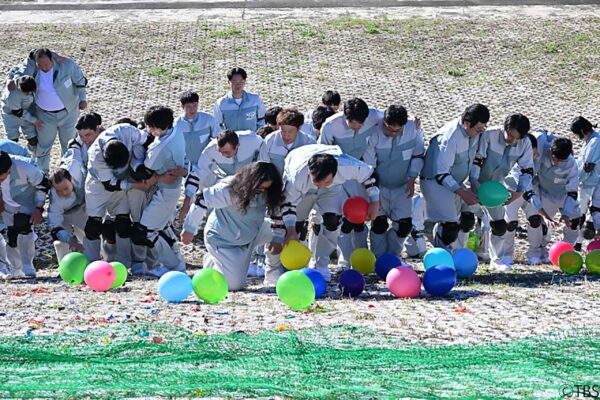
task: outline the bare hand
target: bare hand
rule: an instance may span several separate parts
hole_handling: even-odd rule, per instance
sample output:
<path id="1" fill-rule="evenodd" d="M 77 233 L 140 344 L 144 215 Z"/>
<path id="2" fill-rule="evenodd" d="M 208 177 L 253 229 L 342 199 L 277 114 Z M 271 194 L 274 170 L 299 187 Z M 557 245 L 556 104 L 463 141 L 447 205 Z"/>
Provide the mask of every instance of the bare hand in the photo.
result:
<path id="1" fill-rule="evenodd" d="M 87 101 L 80 101 L 79 105 L 79 109 L 82 110 L 86 109 L 88 104 L 87 105 Z"/>
<path id="2" fill-rule="evenodd" d="M 177 182 L 180 178 L 180 177 L 174 174 L 171 174 L 168 172 L 162 175 L 158 176 L 157 175 L 157 180 L 162 183 L 167 184 L 173 184 Z"/>
<path id="3" fill-rule="evenodd" d="M 290 242 L 288 241 L 294 240 L 298 240 L 299 238 L 299 237 L 295 229 L 293 228 L 288 228 L 288 231 L 283 243 L 283 245 L 285 245 Z"/>
<path id="4" fill-rule="evenodd" d="M 571 222 L 569 217 L 565 216 L 561 216 L 560 221 L 564 223 L 565 226 L 570 226 Z"/>
<path id="5" fill-rule="evenodd" d="M 34 124 L 36 128 L 38 131 L 42 129 L 43 128 L 43 124 L 41 120 L 37 119 L 39 120 L 36 120 Z"/>
<path id="6" fill-rule="evenodd" d="M 187 175 L 188 171 L 186 168 L 180 166 L 178 167 L 177 167 L 167 171 L 166 174 L 172 175 L 178 177 L 183 177 Z"/>
<path id="7" fill-rule="evenodd" d="M 180 237 L 181 242 L 186 245 L 192 243 L 194 236 L 192 233 L 184 230 L 184 231 L 181 232 Z"/>
<path id="8" fill-rule="evenodd" d="M 78 241 L 77 237 L 74 236 L 73 235 L 69 241 L 69 250 L 73 252 L 83 252 L 84 249 L 83 248 L 82 244 Z"/>
<path id="9" fill-rule="evenodd" d="M 11 81 L 8 81 L 6 86 L 9 91 L 13 91 L 16 90 L 16 85 L 14 81 L 13 80 L 9 80 Z"/>
<path id="10" fill-rule="evenodd" d="M 421 121 L 419 117 L 415 116 L 414 119 L 415 124 L 416 128 L 416 130 L 420 130 L 421 128 Z"/>
<path id="11" fill-rule="evenodd" d="M 43 219 L 42 216 L 42 210 L 35 208 L 31 214 L 30 223 L 36 225 L 41 223 Z"/>
<path id="12" fill-rule="evenodd" d="M 367 220 L 370 221 L 374 220 L 377 218 L 380 206 L 380 205 L 379 201 L 369 202 L 368 215 Z"/>
<path id="13" fill-rule="evenodd" d="M 415 190 L 415 182 L 416 178 L 412 177 L 408 179 L 406 190 L 407 196 L 407 198 L 411 198 L 414 196 Z"/>
<path id="14" fill-rule="evenodd" d="M 504 205 L 508 205 L 510 204 L 521 197 L 522 193 L 523 192 L 519 192 L 509 191 L 510 195 L 510 198 L 506 201 Z"/>
<path id="15" fill-rule="evenodd" d="M 268 245 L 268 250 L 271 254 L 276 255 L 280 254 L 282 252 L 283 246 L 281 243 L 271 242 Z"/>
<path id="16" fill-rule="evenodd" d="M 3 198 L 0 195 L 0 213 L 4 212 L 5 209 L 4 206 Z"/>
<path id="17" fill-rule="evenodd" d="M 548 215 L 546 211 L 542 208 L 538 213 L 544 218 L 547 224 L 548 225 L 553 228 L 556 228 L 558 224 L 557 223 L 557 222 Z"/>
<path id="18" fill-rule="evenodd" d="M 460 190 L 456 192 L 467 205 L 474 205 L 479 204 L 479 201 L 476 194 L 472 191 L 468 191 L 463 189 L 458 189 Z"/>
<path id="19" fill-rule="evenodd" d="M 182 206 L 182 207 L 179 212 L 178 219 L 179 223 L 183 224 L 188 213 L 190 208 L 190 200 L 192 200 L 188 197 L 186 197 Z"/>

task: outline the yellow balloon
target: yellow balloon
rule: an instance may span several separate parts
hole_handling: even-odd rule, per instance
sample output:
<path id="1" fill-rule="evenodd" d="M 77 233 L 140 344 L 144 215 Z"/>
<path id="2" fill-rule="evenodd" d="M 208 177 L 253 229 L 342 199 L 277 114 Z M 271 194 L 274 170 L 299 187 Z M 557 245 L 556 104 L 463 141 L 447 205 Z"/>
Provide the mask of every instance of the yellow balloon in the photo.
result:
<path id="1" fill-rule="evenodd" d="M 297 270 L 306 267 L 310 260 L 311 256 L 311 251 L 305 246 L 300 242 L 296 240 L 292 240 L 284 247 L 281 253 L 280 259 L 282 264 L 286 269 L 291 270 Z"/>
<path id="2" fill-rule="evenodd" d="M 352 252 L 350 259 L 350 263 L 352 268 L 364 275 L 366 275 L 374 272 L 375 268 L 376 257 L 369 249 L 365 248 L 358 248 Z"/>

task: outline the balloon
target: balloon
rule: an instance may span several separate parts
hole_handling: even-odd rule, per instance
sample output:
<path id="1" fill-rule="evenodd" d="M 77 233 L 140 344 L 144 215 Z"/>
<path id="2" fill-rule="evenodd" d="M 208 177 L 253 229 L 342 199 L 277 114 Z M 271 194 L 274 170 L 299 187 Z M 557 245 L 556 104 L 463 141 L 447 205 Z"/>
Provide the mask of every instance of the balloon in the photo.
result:
<path id="1" fill-rule="evenodd" d="M 113 262 L 109 263 L 113 266 L 116 275 L 115 280 L 112 286 L 112 288 L 117 288 L 123 285 L 125 282 L 128 276 L 127 270 L 124 264 L 123 264 L 119 262 Z"/>
<path id="2" fill-rule="evenodd" d="M 78 285 L 84 282 L 84 272 L 89 263 L 88 258 L 84 254 L 77 252 L 71 252 L 62 258 L 59 263 L 59 275 L 64 281 L 70 285 Z"/>
<path id="3" fill-rule="evenodd" d="M 341 291 L 342 296 L 349 297 L 357 297 L 363 291 L 365 286 L 365 282 L 364 278 L 361 273 L 352 269 L 344 271 L 340 276 L 339 281 L 339 287 Z"/>
<path id="4" fill-rule="evenodd" d="M 318 298 L 322 297 L 326 293 L 327 285 L 325 280 L 321 274 L 317 270 L 310 268 L 303 268 L 301 271 L 309 277 L 313 284 L 315 289 L 315 297 Z"/>
<path id="5" fill-rule="evenodd" d="M 193 290 L 197 297 L 198 297 L 205 302 L 211 304 L 217 303 L 225 299 L 228 293 L 228 285 L 226 280 L 222 273 L 212 268 L 207 268 L 199 270 L 195 273 L 192 279 L 192 284 Z"/>
<path id="6" fill-rule="evenodd" d="M 570 244 L 566 242 L 562 241 L 560 241 L 555 243 L 550 247 L 549 252 L 549 258 L 553 265 L 558 266 L 558 259 L 560 255 L 566 251 L 573 251 L 574 247 Z"/>
<path id="7" fill-rule="evenodd" d="M 425 271 L 423 278 L 423 286 L 428 293 L 435 296 L 441 296 L 449 293 L 456 283 L 456 271 L 451 267 L 447 265 L 437 265 Z"/>
<path id="8" fill-rule="evenodd" d="M 600 275 L 600 250 L 594 250 L 588 254 L 585 260 L 586 268 L 589 273 L 596 275 Z"/>
<path id="9" fill-rule="evenodd" d="M 504 185 L 499 182 L 495 181 L 488 181 L 481 184 L 477 192 L 478 199 L 483 206 L 492 208 L 497 207 L 502 205 L 510 198 L 510 194 Z"/>
<path id="10" fill-rule="evenodd" d="M 447 265 L 454 268 L 454 261 L 452 256 L 449 252 L 444 249 L 440 248 L 434 248 L 429 250 L 428 250 L 423 259 L 424 268 L 426 270 L 437 265 Z"/>
<path id="11" fill-rule="evenodd" d="M 177 271 L 169 271 L 160 277 L 158 284 L 158 290 L 160 295 L 166 300 L 170 302 L 180 302 L 187 298 L 192 291 L 192 282 L 189 276 L 183 272 Z"/>
<path id="12" fill-rule="evenodd" d="M 116 276 L 115 271 L 112 265 L 104 261 L 94 261 L 85 269 L 84 276 L 85 283 L 91 288 L 96 291 L 105 291 L 111 288 L 115 280 Z"/>
<path id="13" fill-rule="evenodd" d="M 289 271 L 280 276 L 276 285 L 276 292 L 281 301 L 293 309 L 300 310 L 308 308 L 313 302 L 315 298 L 315 287 L 309 277 L 301 271 Z"/>
<path id="14" fill-rule="evenodd" d="M 352 252 L 350 259 L 350 263 L 352 268 L 364 275 L 366 275 L 374 272 L 375 268 L 376 257 L 369 249 L 365 248 L 358 248 Z"/>
<path id="15" fill-rule="evenodd" d="M 477 232 L 471 231 L 468 236 L 467 242 L 465 247 L 470 250 L 472 251 L 476 251 L 479 249 L 480 245 L 480 238 Z"/>
<path id="16" fill-rule="evenodd" d="M 458 277 L 463 278 L 471 276 L 476 270 L 478 265 L 478 257 L 474 252 L 469 249 L 460 249 L 455 251 L 452 256 L 453 257 L 455 269 Z"/>
<path id="17" fill-rule="evenodd" d="M 391 269 L 386 278 L 386 283 L 387 287 L 394 296 L 401 298 L 415 298 L 419 296 L 421 288 L 421 281 L 416 272 L 410 268 L 404 266 L 400 266 Z"/>
<path id="18" fill-rule="evenodd" d="M 385 253 L 378 257 L 375 263 L 375 272 L 382 280 L 386 280 L 387 275 L 390 270 L 402 264 L 401 259 L 395 255 L 389 253 Z"/>
<path id="19" fill-rule="evenodd" d="M 593 251 L 594 250 L 599 250 L 600 248 L 600 240 L 594 240 L 590 242 L 587 247 L 587 252 L 589 253 Z"/>
<path id="20" fill-rule="evenodd" d="M 311 251 L 304 245 L 300 242 L 296 240 L 293 240 L 288 242 L 288 243 L 283 249 L 280 256 L 281 264 L 288 270 L 297 270 L 305 267 L 309 263 L 311 256 Z"/>
<path id="21" fill-rule="evenodd" d="M 367 220 L 368 214 L 369 202 L 362 197 L 358 196 L 354 196 L 346 200 L 343 206 L 343 213 L 345 218 L 350 222 L 356 224 L 362 224 Z"/>
<path id="22" fill-rule="evenodd" d="M 559 266 L 562 271 L 568 274 L 577 274 L 581 269 L 583 265 L 583 258 L 578 252 L 574 251 L 565 251 L 559 256 L 558 261 Z"/>

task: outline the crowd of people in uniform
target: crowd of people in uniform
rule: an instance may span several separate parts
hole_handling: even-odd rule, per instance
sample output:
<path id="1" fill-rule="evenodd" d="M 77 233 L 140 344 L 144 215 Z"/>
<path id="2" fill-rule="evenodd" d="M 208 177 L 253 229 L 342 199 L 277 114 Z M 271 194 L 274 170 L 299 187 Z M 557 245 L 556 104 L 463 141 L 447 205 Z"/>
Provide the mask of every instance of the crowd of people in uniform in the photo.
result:
<path id="1" fill-rule="evenodd" d="M 202 266 L 223 272 L 231 290 L 243 289 L 248 276 L 264 276 L 264 283 L 273 286 L 284 270 L 279 260 L 282 249 L 291 239 L 307 242 L 313 252 L 310 266 L 330 280 L 330 256 L 337 248 L 338 268 L 348 268 L 353 249 L 369 247 L 377 257 L 385 253 L 418 258 L 426 252 L 425 222 L 434 223 L 432 245 L 452 250 L 464 247 L 470 231 L 479 231 L 482 245 L 477 254 L 498 270 L 512 270 L 515 237 L 519 224 L 519 209 L 525 213 L 528 239 L 527 262 L 533 265 L 549 262 L 547 248 L 552 230 L 562 226 L 564 239 L 580 249 L 584 240 L 592 240 L 600 226 L 600 191 L 596 191 L 600 175 L 600 137 L 585 117 L 575 117 L 569 127 L 583 146 L 575 159 L 572 141 L 542 129 L 532 130 L 529 119 L 521 113 L 508 114 L 502 125 L 489 127 L 490 113 L 485 105 L 473 103 L 426 141 L 419 118 L 410 117 L 404 106 L 395 104 L 379 111 L 357 96 L 343 101 L 335 90 L 326 90 L 319 105 L 307 114 L 290 107 L 265 108 L 259 95 L 245 91 L 247 72 L 235 67 L 226 74 L 231 91 L 215 102 L 212 114 L 198 111 L 199 95 L 191 90 L 180 95 L 181 113 L 160 105 L 150 107 L 139 122 L 125 116 L 106 128 L 101 116 L 93 112 L 85 113 L 87 79 L 74 61 L 44 48 L 33 50 L 22 64 L 10 69 L 1 102 L 5 139 L 0 140 L 0 178 L 3 233 L 0 237 L 0 279 L 35 277 L 35 225 L 41 224 L 47 203 L 47 222 L 59 260 L 72 250 L 82 252 L 91 260 L 122 261 L 134 275 L 161 276 L 168 271 L 185 271 L 186 265 L 178 243 L 189 244 L 202 228 L 207 251 Z M 511 196 L 504 205 L 490 209 L 481 205 L 476 194 L 480 184 L 492 180 L 504 183 Z M 353 223 L 343 216 L 344 201 L 357 195 L 369 201 L 367 223 Z M 50 171 L 50 153 L 58 134 L 62 155 L 57 167 Z M 183 224 L 180 233 L 173 229 L 175 218 Z M 177 211 L 183 190 L 184 201 Z"/>

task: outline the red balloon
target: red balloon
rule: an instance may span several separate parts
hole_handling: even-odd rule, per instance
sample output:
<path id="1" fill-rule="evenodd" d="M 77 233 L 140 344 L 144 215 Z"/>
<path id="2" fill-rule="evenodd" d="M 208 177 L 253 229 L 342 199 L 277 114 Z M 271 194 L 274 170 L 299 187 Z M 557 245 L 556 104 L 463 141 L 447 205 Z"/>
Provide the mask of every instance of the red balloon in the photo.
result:
<path id="1" fill-rule="evenodd" d="M 549 250 L 549 258 L 553 265 L 558 266 L 558 260 L 561 254 L 567 251 L 574 251 L 574 247 L 570 244 L 566 242 L 562 241 L 559 241 L 552 245 Z"/>
<path id="2" fill-rule="evenodd" d="M 588 244 L 587 248 L 587 252 L 589 253 L 595 250 L 599 250 L 600 248 L 600 240 L 594 240 Z"/>
<path id="3" fill-rule="evenodd" d="M 359 196 L 355 196 L 350 198 L 346 200 L 343 206 L 343 212 L 346 219 L 352 223 L 357 224 L 361 224 L 365 222 L 367 218 L 368 214 L 369 202 L 365 199 Z"/>

